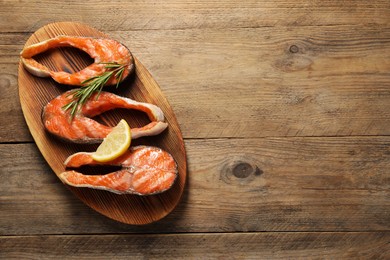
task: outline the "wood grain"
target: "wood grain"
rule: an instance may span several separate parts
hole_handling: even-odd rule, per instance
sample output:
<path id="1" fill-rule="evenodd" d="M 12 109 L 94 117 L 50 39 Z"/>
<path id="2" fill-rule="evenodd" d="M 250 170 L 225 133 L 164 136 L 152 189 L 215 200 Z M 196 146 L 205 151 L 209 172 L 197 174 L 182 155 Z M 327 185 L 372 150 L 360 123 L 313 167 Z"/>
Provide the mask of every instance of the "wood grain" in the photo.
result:
<path id="1" fill-rule="evenodd" d="M 389 46 L 390 30 L 372 27 L 358 28 L 354 26 L 343 27 L 321 27 L 282 29 L 268 28 L 246 29 L 162 31 L 111 32 L 112 36 L 130 46 L 135 56 L 140 58 L 159 83 L 175 111 L 185 138 L 252 137 L 275 136 L 338 136 L 361 135 L 390 135 L 390 78 L 387 72 L 390 70 L 390 50 Z M 0 138 L 7 140 L 31 141 L 24 128 L 18 126 L 23 120 L 12 95 L 8 94 L 0 98 L 3 103 L 2 116 L 10 122 L 10 127 L 0 126 Z M 13 47 L 11 38 L 5 38 L 3 49 L 0 49 L 0 63 L 6 63 L 18 59 L 18 55 L 23 43 L 24 37 L 15 37 L 20 48 Z M 12 89 L 16 89 L 16 71 L 13 66 L 3 65 L 3 82 Z M 344 36 L 348 37 L 348 41 L 344 40 Z"/>
<path id="2" fill-rule="evenodd" d="M 356 233 L 283 233 L 274 233 L 201 234 L 135 235 L 107 235 L 103 236 L 95 235 L 79 236 L 75 235 L 61 236 L 34 236 L 0 237 L 0 257 L 8 259 L 20 258 L 27 259 L 52 259 L 56 258 L 77 259 L 83 258 L 94 259 L 98 258 L 123 259 L 170 259 L 174 258 L 187 259 L 217 259 L 221 258 L 238 259 L 284 259 L 291 258 L 298 259 L 388 259 L 390 255 L 390 233 L 382 232 L 374 233 L 370 232 Z"/>
<path id="3" fill-rule="evenodd" d="M 135 141 L 132 145 L 153 145 L 161 148 L 172 154 L 178 165 L 179 174 L 177 180 L 171 189 L 161 194 L 149 196 L 125 195 L 119 195 L 105 191 L 85 188 L 68 187 L 76 196 L 86 204 L 97 211 L 113 219 L 129 224 L 147 224 L 161 219 L 171 212 L 179 201 L 184 188 L 186 176 L 186 158 L 182 136 L 174 114 L 168 102 L 163 95 L 159 87 L 147 70 L 135 57 L 135 71 L 127 82 L 128 88 L 121 88 L 119 95 L 131 98 L 141 102 L 145 102 L 155 104 L 161 108 L 165 115 L 165 119 L 169 126 L 167 130 L 159 136 Z M 23 113 L 30 131 L 40 151 L 57 176 L 65 171 L 64 161 L 72 154 L 82 151 L 96 151 L 97 145 L 85 145 L 65 143 L 50 135 L 46 132 L 41 120 L 42 109 L 47 103 L 69 87 L 56 84 L 53 80 L 39 78 L 30 74 L 20 62 L 18 80 L 20 101 Z M 27 41 L 26 46 L 52 38 L 58 35 L 66 35 L 96 37 L 108 37 L 94 29 L 83 24 L 63 22 L 50 24 L 37 30 Z M 57 49 L 50 52 L 50 56 L 44 56 L 36 60 L 47 66 L 56 64 L 57 68 L 61 70 L 65 67 L 75 72 L 88 64 L 82 55 L 72 49 L 72 52 L 61 49 Z M 98 117 L 107 125 L 114 126 L 122 118 L 131 123 L 130 127 L 142 125 L 143 118 L 126 110 L 122 110 L 113 114 L 106 113 Z M 97 169 L 93 171 L 98 173 Z"/>
<path id="4" fill-rule="evenodd" d="M 156 1 L 151 0 L 79 1 L 0 1 L 0 119 L 0 258 L 11 259 L 73 258 L 138 259 L 168 258 L 217 259 L 389 259 L 390 123 L 390 4 L 389 0 L 357 1 L 312 0 L 236 1 L 178 0 Z M 181 202 L 173 212 L 158 222 L 142 226 L 127 225 L 111 220 L 87 207 L 62 185 L 40 154 L 26 126 L 19 104 L 17 92 L 17 73 L 20 50 L 33 32 L 46 24 L 58 21 L 84 22 L 126 44 L 152 74 L 172 106 L 180 124 L 188 154 L 188 181 Z"/>
<path id="5" fill-rule="evenodd" d="M 7 124 L 0 124 L 0 142 L 8 142 L 33 141 L 24 118 L 22 112 L 18 95 L 17 72 L 17 64 L 10 65 L 5 63 L 0 63 L 0 101 L 2 105 L 0 107 L 0 118 Z"/>
<path id="6" fill-rule="evenodd" d="M 390 171 L 390 137 L 354 137 L 336 138 L 324 137 L 310 138 L 297 138 L 223 139 L 213 140 L 186 140 L 186 147 L 188 158 L 188 187 L 185 191 L 181 202 L 173 212 L 157 223 L 139 227 L 133 227 L 111 221 L 91 210 L 72 196 L 47 166 L 34 144 L 0 144 L 0 152 L 3 156 L 0 167 L 0 221 L 0 235 L 92 233 L 131 232 L 149 233 L 182 232 L 307 231 L 390 231 L 389 209 Z M 17 155 L 23 153 L 23 158 Z"/>
<path id="7" fill-rule="evenodd" d="M 287 0 L 261 1 L 246 1 L 238 2 L 234 0 L 222 1 L 209 1 L 201 0 L 183 1 L 171 0 L 162 2 L 149 0 L 145 1 L 137 0 L 130 3 L 124 0 L 120 1 L 112 1 L 94 0 L 86 2 L 73 1 L 56 2 L 46 0 L 37 2 L 4 1 L 0 9 L 1 25 L 0 32 L 32 32 L 49 23 L 59 21 L 74 21 L 87 23 L 103 31 L 156 30 L 200 28 L 245 28 L 281 26 L 316 26 L 361 24 L 367 24 L 375 26 L 389 26 L 390 5 L 387 0 L 366 1 L 362 0 L 354 1 L 340 1 L 326 0 L 322 1 L 298 0 L 292 2 Z M 17 9 L 18 16 L 14 14 Z"/>

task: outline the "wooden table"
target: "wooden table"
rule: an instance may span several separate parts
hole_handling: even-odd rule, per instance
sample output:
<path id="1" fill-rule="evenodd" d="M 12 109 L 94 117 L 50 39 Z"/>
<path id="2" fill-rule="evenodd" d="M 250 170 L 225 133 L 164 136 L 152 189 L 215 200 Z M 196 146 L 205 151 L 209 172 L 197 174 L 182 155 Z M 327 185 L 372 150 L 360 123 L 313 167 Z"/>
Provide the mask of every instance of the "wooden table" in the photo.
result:
<path id="1" fill-rule="evenodd" d="M 94 1 L 0 1 L 0 116 L 0 259 L 83 258 L 125 259 L 138 258 L 215 258 L 226 259 L 257 258 L 319 258 L 390 259 L 390 0 L 362 1 L 311 0 L 239 1 Z M 188 160 L 188 179 L 183 197 L 176 210 L 160 221 L 146 226 L 131 226 L 111 220 L 90 209 L 69 192 L 47 165 L 30 134 L 22 114 L 18 96 L 17 73 L 20 51 L 31 34 L 42 26 L 55 21 L 75 21 L 85 23 L 126 44 L 137 58 L 150 70 L 174 109 L 184 137 Z"/>

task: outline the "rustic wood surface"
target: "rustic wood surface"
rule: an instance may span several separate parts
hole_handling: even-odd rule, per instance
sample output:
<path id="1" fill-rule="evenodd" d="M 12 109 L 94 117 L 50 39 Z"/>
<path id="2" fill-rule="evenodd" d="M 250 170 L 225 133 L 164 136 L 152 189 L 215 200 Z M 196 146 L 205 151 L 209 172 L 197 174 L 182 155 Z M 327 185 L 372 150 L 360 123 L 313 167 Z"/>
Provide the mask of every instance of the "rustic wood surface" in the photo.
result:
<path id="1" fill-rule="evenodd" d="M 104 259 L 153 258 L 234 259 L 257 258 L 309 258 L 390 259 L 390 4 L 389 0 L 357 1 L 324 0 L 224 1 L 0 1 L 0 159 L 0 259 L 82 258 Z M 188 177 L 182 200 L 171 214 L 156 223 L 142 226 L 127 225 L 110 219 L 92 210 L 74 196 L 58 179 L 44 160 L 30 134 L 23 116 L 18 96 L 18 76 L 19 53 L 32 33 L 46 24 L 60 21 L 83 22 L 126 44 L 154 77 L 174 111 L 183 134 L 188 160 Z"/>

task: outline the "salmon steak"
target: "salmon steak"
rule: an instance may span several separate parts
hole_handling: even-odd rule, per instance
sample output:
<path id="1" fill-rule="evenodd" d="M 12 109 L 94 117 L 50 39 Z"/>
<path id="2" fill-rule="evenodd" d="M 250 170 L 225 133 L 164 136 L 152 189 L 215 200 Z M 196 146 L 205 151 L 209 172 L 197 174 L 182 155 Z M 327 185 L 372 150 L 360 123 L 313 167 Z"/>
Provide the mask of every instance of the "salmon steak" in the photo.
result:
<path id="1" fill-rule="evenodd" d="M 74 170 L 68 170 L 58 175 L 63 183 L 76 187 L 84 187 L 109 191 L 118 194 L 151 195 L 161 193 L 171 188 L 177 177 L 178 173 L 177 164 L 171 155 L 167 152 L 159 148 L 151 146 L 136 146 L 130 148 L 127 152 L 115 160 L 105 163 L 97 162 L 92 159 L 92 153 L 84 152 L 75 153 L 67 158 L 64 164 L 69 168 L 77 168 L 86 165 L 102 165 L 121 166 L 120 170 L 111 173 L 100 175 L 86 175 Z"/>
<path id="2" fill-rule="evenodd" d="M 73 117 L 68 110 L 63 108 L 73 100 L 73 92 L 78 89 L 73 89 L 63 93 L 52 100 L 43 108 L 42 115 L 42 121 L 45 128 L 48 132 L 62 139 L 76 143 L 101 143 L 104 138 L 112 131 L 113 127 L 102 124 L 91 118 L 105 112 L 116 108 L 131 109 L 137 110 L 146 113 L 151 122 L 141 127 L 131 129 L 131 133 L 132 139 L 136 139 L 140 137 L 158 135 L 167 128 L 168 124 L 164 122 L 165 118 L 162 110 L 156 105 L 148 103 L 140 102 L 108 92 L 102 91 L 99 93 L 94 93 L 83 105 Z"/>
<path id="3" fill-rule="evenodd" d="M 134 59 L 129 49 L 122 44 L 112 39 L 71 36 L 59 36 L 28 46 L 23 49 L 20 54 L 22 63 L 27 70 L 32 74 L 39 77 L 50 77 L 60 84 L 82 86 L 85 81 L 89 79 L 101 75 L 110 69 L 106 66 L 113 63 L 121 65 L 125 68 L 121 78 L 119 79 L 113 76 L 107 81 L 107 85 L 113 85 L 119 83 L 118 81 L 123 81 L 134 69 Z M 36 55 L 57 47 L 75 47 L 87 53 L 90 57 L 94 59 L 94 62 L 85 68 L 75 73 L 70 73 L 63 71 L 54 71 L 36 61 L 33 57 Z"/>

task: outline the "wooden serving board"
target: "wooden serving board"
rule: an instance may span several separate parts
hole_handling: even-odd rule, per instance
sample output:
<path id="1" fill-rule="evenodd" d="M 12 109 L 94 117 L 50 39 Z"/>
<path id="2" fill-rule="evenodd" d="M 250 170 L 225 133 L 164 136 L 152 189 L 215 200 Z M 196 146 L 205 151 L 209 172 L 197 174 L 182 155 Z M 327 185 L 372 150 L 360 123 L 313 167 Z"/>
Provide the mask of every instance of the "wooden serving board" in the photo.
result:
<path id="1" fill-rule="evenodd" d="M 110 218 L 124 223 L 138 225 L 151 223 L 162 218 L 172 211 L 178 203 L 184 190 L 186 178 L 186 157 L 183 139 L 177 120 L 172 109 L 160 88 L 151 75 L 135 56 L 135 72 L 116 89 L 112 87 L 106 87 L 105 90 L 140 101 L 152 103 L 157 105 L 164 111 L 169 127 L 161 134 L 154 137 L 144 137 L 133 141 L 131 145 L 151 145 L 159 147 L 171 153 L 178 165 L 179 175 L 173 187 L 169 190 L 161 194 L 148 196 L 126 195 L 119 195 L 105 191 L 86 188 L 78 188 L 67 186 L 78 198 L 93 209 Z M 31 75 L 20 62 L 18 80 L 20 101 L 26 122 L 33 137 L 42 154 L 52 169 L 57 175 L 65 170 L 64 161 L 71 154 L 82 151 L 94 151 L 98 145 L 78 144 L 68 143 L 60 140 L 45 131 L 41 118 L 42 109 L 50 100 L 72 87 L 58 84 L 50 78 L 41 78 Z M 93 62 L 89 56 L 81 51 L 74 48 L 58 48 L 36 56 L 36 60 L 54 70 L 64 70 L 70 72 L 78 71 Z M 83 24 L 71 22 L 60 22 L 46 25 L 35 32 L 27 41 L 25 46 L 40 42 L 59 35 L 67 35 L 93 37 L 109 37 L 95 29 Z M 118 109 L 112 112 L 107 112 L 95 119 L 110 126 L 115 126 L 121 118 L 125 118 L 131 127 L 140 126 L 148 122 L 147 116 L 142 113 L 123 109 Z M 87 169 L 86 174 L 100 173 L 101 169 L 97 168 Z"/>

